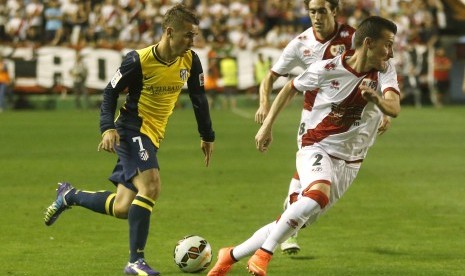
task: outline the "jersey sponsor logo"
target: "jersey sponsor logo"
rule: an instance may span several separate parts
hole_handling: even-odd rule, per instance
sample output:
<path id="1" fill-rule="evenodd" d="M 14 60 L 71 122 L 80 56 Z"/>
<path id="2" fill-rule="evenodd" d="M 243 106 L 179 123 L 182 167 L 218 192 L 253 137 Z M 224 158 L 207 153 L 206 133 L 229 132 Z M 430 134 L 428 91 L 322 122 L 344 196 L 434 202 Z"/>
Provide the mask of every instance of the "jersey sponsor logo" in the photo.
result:
<path id="1" fill-rule="evenodd" d="M 154 95 L 163 95 L 172 94 L 176 93 L 182 89 L 183 85 L 175 86 L 152 86 L 146 85 L 142 91 L 142 93 L 144 93 Z"/>
<path id="2" fill-rule="evenodd" d="M 363 107 L 359 106 L 346 106 L 334 103 L 332 103 L 331 107 L 331 111 L 328 115 L 330 122 L 335 126 L 340 126 L 349 127 L 354 124 L 355 121 L 361 120 L 361 115 L 363 111 Z"/>
<path id="3" fill-rule="evenodd" d="M 122 75 L 119 69 L 118 69 L 114 75 L 111 80 L 111 82 L 110 82 L 112 87 L 115 88 L 119 81 L 122 77 Z"/>
<path id="4" fill-rule="evenodd" d="M 201 73 L 199 76 L 199 82 L 200 86 L 204 86 L 205 79 L 204 78 L 204 73 Z"/>
<path id="5" fill-rule="evenodd" d="M 186 81 L 188 77 L 187 70 L 188 69 L 181 69 L 180 72 L 180 78 L 184 81 Z"/>

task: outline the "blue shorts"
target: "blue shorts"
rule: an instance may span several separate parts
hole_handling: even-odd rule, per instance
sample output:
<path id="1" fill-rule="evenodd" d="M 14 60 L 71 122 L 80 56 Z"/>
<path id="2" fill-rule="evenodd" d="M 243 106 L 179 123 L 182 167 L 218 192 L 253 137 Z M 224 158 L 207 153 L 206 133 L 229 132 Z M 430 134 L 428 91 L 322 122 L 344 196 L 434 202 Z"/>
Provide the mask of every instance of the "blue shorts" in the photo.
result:
<path id="1" fill-rule="evenodd" d="M 118 160 L 113 172 L 109 178 L 115 185 L 122 184 L 127 188 L 137 192 L 137 189 L 132 182 L 132 178 L 137 175 L 138 171 L 142 172 L 143 171 L 154 168 L 159 169 L 159 166 L 156 154 L 158 149 L 146 135 L 134 130 L 118 129 L 118 133 L 120 136 L 120 146 L 115 147 L 118 156 Z"/>

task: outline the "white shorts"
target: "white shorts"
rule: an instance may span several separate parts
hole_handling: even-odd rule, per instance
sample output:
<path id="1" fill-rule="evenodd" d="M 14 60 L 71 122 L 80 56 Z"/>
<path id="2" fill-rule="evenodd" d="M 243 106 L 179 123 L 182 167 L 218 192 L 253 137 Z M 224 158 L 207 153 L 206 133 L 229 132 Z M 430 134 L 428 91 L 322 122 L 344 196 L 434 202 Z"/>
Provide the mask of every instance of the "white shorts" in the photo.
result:
<path id="1" fill-rule="evenodd" d="M 308 146 L 299 150 L 296 155 L 296 164 L 298 175 L 299 173 L 301 188 L 297 191 L 299 199 L 302 195 L 301 192 L 307 188 L 311 184 L 319 180 L 325 180 L 331 182 L 330 191 L 330 195 L 329 202 L 321 212 L 317 215 L 310 218 L 307 224 L 311 223 L 316 220 L 319 216 L 325 212 L 335 203 L 339 200 L 348 189 L 354 180 L 361 166 L 361 162 L 349 162 L 329 156 L 324 150 L 317 146 Z"/>

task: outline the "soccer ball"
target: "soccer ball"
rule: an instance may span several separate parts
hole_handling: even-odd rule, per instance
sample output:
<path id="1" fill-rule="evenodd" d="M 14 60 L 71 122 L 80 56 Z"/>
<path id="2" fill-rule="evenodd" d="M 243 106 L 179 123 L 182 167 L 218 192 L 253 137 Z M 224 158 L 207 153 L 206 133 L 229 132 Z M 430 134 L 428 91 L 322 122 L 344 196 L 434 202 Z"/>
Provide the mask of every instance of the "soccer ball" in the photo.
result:
<path id="1" fill-rule="evenodd" d="M 212 258 L 212 252 L 211 247 L 207 240 L 199 236 L 195 235 L 190 235 L 184 237 L 178 241 L 174 249 L 174 261 L 181 271 L 186 272 L 192 273 L 196 273 L 200 272 L 204 270 L 210 265 Z"/>

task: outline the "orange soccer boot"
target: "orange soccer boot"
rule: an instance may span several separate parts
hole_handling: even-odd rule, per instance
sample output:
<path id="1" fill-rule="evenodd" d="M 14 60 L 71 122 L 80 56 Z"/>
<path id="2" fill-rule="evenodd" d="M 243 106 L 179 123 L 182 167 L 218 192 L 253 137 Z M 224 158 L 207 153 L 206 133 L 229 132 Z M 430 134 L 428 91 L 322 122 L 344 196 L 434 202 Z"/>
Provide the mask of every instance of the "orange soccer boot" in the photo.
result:
<path id="1" fill-rule="evenodd" d="M 219 250 L 218 255 L 217 261 L 212 269 L 208 272 L 207 276 L 221 276 L 226 275 L 231 268 L 234 263 L 238 261 L 231 256 L 231 253 L 233 249 L 233 247 L 227 247 Z"/>
<path id="2" fill-rule="evenodd" d="M 267 267 L 272 257 L 272 254 L 263 250 L 264 249 L 258 249 L 255 253 L 249 260 L 247 264 L 247 268 L 249 272 L 253 275 L 258 276 L 266 276 L 267 274 Z"/>

